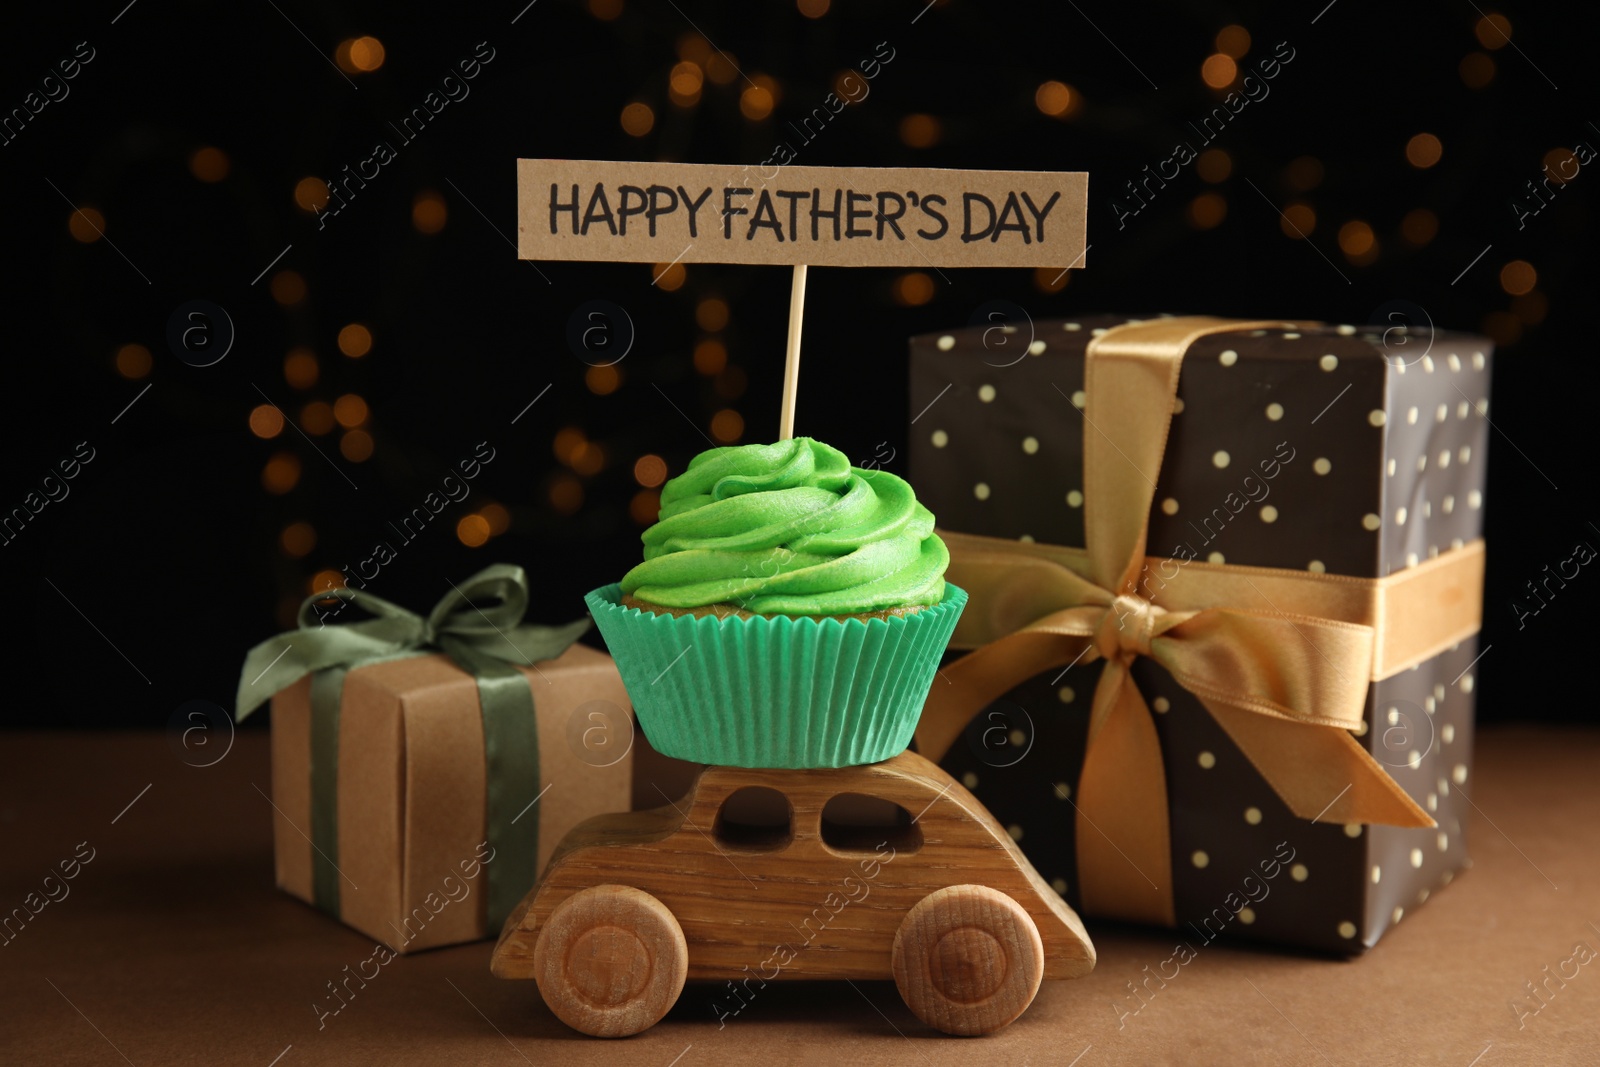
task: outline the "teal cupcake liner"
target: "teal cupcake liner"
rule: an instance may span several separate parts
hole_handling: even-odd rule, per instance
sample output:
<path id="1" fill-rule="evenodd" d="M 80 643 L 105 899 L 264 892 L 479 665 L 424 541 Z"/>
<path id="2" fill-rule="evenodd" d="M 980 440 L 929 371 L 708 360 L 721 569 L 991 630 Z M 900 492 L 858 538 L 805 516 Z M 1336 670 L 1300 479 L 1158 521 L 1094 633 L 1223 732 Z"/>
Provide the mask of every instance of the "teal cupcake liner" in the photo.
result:
<path id="1" fill-rule="evenodd" d="M 941 603 L 904 616 L 865 620 L 824 617 L 700 617 L 649 612 L 621 605 L 621 587 L 614 584 L 590 592 L 585 600 L 621 673 L 640 724 L 652 746 L 664 754 L 692 762 L 758 768 L 831 768 L 879 762 L 906 750 L 937 669 L 967 599 L 965 591 L 947 583 Z"/>

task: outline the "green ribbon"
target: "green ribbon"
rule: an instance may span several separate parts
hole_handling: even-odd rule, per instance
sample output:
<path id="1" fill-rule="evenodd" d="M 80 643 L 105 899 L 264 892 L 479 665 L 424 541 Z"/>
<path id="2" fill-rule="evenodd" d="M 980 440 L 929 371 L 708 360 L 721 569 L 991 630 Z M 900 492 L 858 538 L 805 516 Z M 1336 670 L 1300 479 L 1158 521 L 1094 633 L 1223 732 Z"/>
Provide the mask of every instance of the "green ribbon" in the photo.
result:
<path id="1" fill-rule="evenodd" d="M 486 865 L 488 925 L 495 931 L 534 882 L 537 873 L 538 817 L 524 817 L 541 792 L 537 724 L 531 687 L 513 664 L 529 665 L 558 656 L 590 627 L 588 618 L 555 628 L 522 623 L 529 600 L 529 585 L 522 567 L 496 563 L 451 589 L 426 618 L 365 591 L 343 588 L 313 594 L 301 604 L 297 630 L 277 635 L 252 648 L 245 660 L 236 697 L 236 717 L 240 721 L 280 691 L 311 673 L 311 753 L 313 893 L 316 906 L 337 918 L 340 912 L 340 873 L 338 869 L 337 787 L 340 705 L 346 672 L 362 666 L 441 650 L 476 679 L 485 740 L 486 774 L 486 834 L 494 859 Z M 361 607 L 373 617 L 335 625 L 318 607 L 333 598 Z"/>

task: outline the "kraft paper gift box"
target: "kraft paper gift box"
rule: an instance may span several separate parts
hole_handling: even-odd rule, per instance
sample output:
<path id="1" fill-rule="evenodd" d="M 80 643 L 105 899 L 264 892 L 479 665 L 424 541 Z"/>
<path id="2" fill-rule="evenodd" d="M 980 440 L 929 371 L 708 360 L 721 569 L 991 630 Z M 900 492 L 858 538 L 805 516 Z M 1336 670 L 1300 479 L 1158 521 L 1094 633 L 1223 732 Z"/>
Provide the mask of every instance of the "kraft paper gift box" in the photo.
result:
<path id="1" fill-rule="evenodd" d="M 966 784 L 1011 831 L 1042 874 L 1083 913 L 1176 926 L 1191 946 L 1223 934 L 1340 952 L 1362 952 L 1466 867 L 1477 626 L 1481 614 L 1482 518 L 1491 344 L 1470 334 L 1386 335 L 1353 327 L 1097 316 L 1019 327 L 957 330 L 912 338 L 910 477 L 953 551 L 949 577 L 973 595 L 952 646 L 981 650 L 943 668 L 919 727 L 918 744 Z"/>
<path id="2" fill-rule="evenodd" d="M 277 885 L 400 953 L 493 937 L 567 831 L 588 816 L 630 809 L 633 729 L 627 694 L 610 656 L 573 642 L 588 621 L 561 628 L 519 627 L 521 605 L 508 618 L 489 606 L 486 626 L 467 598 L 489 593 L 527 600 L 520 569 L 502 566 L 469 579 L 427 621 L 366 594 L 340 590 L 340 595 L 371 610 L 393 609 L 401 615 L 318 626 L 309 600 L 299 629 L 272 639 L 252 652 L 241 677 L 241 713 L 261 699 L 250 679 L 287 647 L 259 684 L 271 697 L 272 794 Z M 326 634 L 350 647 L 295 655 L 295 648 Z M 384 655 L 384 643 L 411 647 Z M 435 643 L 448 651 L 417 654 Z M 323 667 L 306 674 L 306 658 Z M 495 649 L 500 639 L 517 650 Z"/>

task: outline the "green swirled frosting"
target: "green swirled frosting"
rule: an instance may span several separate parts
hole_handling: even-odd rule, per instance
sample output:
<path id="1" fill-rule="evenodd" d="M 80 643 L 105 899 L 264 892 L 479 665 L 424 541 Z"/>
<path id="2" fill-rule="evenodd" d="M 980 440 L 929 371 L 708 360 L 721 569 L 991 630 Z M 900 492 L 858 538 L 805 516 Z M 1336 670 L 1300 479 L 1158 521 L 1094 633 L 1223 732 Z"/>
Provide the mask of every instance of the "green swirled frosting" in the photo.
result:
<path id="1" fill-rule="evenodd" d="M 623 576 L 622 592 L 664 607 L 691 608 L 728 602 L 756 614 L 837 615 L 940 603 L 949 551 L 933 530 L 935 519 L 904 480 L 885 471 L 853 468 L 843 452 L 803 436 L 775 444 L 717 448 L 696 456 L 685 472 L 664 485 L 658 522 L 643 533 L 644 561 Z"/>

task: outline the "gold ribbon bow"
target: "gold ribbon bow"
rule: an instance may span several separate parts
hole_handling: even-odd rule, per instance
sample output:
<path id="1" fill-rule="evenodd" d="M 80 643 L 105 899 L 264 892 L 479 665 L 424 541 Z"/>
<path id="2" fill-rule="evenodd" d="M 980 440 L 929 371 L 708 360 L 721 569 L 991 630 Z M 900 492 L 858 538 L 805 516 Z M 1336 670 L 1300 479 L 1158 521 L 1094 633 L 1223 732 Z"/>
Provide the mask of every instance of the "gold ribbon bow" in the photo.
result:
<path id="1" fill-rule="evenodd" d="M 1362 725 L 1368 683 L 1423 660 L 1476 631 L 1481 612 L 1482 542 L 1472 544 L 1382 580 L 1146 557 L 1147 524 L 1173 411 L 1182 357 L 1194 340 L 1211 333 L 1283 325 L 1187 316 L 1115 327 L 1089 344 L 1085 375 L 1085 550 L 942 533 L 952 553 L 948 576 L 972 597 L 952 644 L 979 649 L 942 671 L 950 685 L 935 683 L 917 730 L 918 748 L 938 760 L 977 711 L 1024 680 L 1050 668 L 1101 658 L 1106 663 L 1093 697 L 1085 758 L 1076 793 L 1078 877 L 1085 909 L 1096 915 L 1172 925 L 1175 921 L 1164 766 L 1152 715 L 1129 673 L 1134 658 L 1147 655 L 1196 696 L 1293 812 L 1301 818 L 1425 827 L 1434 823 L 1350 734 Z"/>

